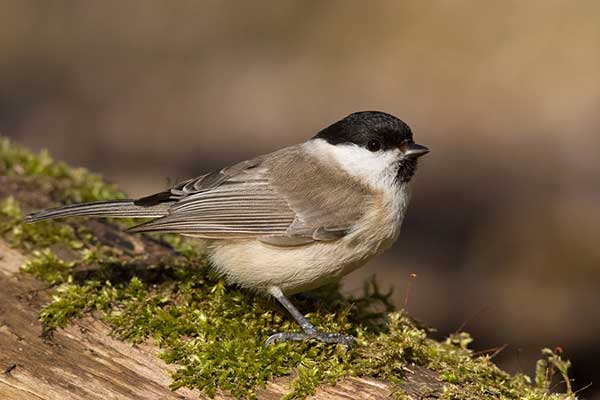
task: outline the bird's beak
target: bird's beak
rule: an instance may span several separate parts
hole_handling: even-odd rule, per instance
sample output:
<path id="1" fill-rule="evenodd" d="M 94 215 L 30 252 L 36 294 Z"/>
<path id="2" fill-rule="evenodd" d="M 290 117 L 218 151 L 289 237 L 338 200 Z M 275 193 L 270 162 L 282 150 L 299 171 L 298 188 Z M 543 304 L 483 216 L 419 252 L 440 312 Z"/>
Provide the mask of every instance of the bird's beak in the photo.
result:
<path id="1" fill-rule="evenodd" d="M 411 143 L 401 146 L 401 150 L 405 158 L 417 158 L 422 156 L 426 154 L 430 151 L 427 147 L 414 143 Z"/>

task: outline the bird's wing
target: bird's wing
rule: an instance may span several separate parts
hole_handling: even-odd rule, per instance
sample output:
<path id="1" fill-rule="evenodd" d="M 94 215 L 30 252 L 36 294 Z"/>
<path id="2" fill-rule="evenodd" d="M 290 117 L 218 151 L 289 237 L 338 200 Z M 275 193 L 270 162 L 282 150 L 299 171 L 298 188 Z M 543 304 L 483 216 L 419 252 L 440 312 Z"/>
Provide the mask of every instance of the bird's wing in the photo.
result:
<path id="1" fill-rule="evenodd" d="M 172 232 L 213 239 L 236 238 L 256 238 L 266 243 L 278 246 L 293 246 L 307 244 L 316 241 L 330 241 L 343 237 L 358 217 L 358 203 L 351 211 L 345 210 L 340 214 L 339 202 L 329 201 L 311 187 L 317 174 L 324 174 L 323 167 L 304 159 L 310 164 L 308 168 L 294 168 L 300 155 L 292 147 L 269 155 L 242 162 L 222 170 L 182 182 L 169 190 L 137 200 L 134 204 L 142 206 L 154 206 L 161 203 L 169 203 L 168 215 L 132 228 L 132 231 Z"/>

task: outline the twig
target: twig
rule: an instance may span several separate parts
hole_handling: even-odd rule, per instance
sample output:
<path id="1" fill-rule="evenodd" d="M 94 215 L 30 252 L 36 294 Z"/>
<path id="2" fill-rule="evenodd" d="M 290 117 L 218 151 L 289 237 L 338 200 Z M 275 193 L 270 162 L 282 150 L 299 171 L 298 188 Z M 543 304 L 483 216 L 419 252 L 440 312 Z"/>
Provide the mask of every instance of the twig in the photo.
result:
<path id="1" fill-rule="evenodd" d="M 409 274 L 409 279 L 407 282 L 407 284 L 405 292 L 405 297 L 404 301 L 403 308 L 406 309 L 409 301 L 413 283 L 416 281 L 417 275 L 417 274 L 413 272 L 414 273 Z"/>

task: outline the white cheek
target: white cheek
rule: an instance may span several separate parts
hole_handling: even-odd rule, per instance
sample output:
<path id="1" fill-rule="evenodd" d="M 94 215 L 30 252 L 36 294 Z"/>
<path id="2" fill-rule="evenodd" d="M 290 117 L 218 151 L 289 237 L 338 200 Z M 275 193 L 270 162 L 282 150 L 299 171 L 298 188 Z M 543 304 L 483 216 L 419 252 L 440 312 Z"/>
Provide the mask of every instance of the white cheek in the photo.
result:
<path id="1" fill-rule="evenodd" d="M 344 144 L 332 145 L 321 139 L 313 139 L 305 144 L 310 151 L 321 157 L 328 157 L 333 158 L 344 171 L 377 189 L 385 189 L 390 187 L 394 183 L 398 170 L 398 162 L 401 157 L 401 153 L 399 149 L 383 151 L 371 152 L 366 149 L 353 144 Z"/>

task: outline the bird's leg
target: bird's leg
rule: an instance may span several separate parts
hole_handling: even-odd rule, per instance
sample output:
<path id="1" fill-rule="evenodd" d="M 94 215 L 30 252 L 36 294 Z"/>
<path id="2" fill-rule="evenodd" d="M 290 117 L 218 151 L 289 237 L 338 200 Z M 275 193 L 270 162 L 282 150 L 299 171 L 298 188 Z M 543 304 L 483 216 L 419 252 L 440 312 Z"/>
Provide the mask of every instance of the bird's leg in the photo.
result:
<path id="1" fill-rule="evenodd" d="M 300 325 L 304 332 L 287 332 L 272 334 L 265 342 L 265 347 L 275 342 L 294 341 L 301 341 L 309 339 L 315 339 L 327 343 L 339 343 L 347 346 L 351 346 L 355 344 L 355 339 L 351 336 L 338 333 L 323 333 L 318 331 L 290 301 L 283 293 L 279 287 L 273 286 L 269 288 L 268 292 L 282 304 Z"/>

